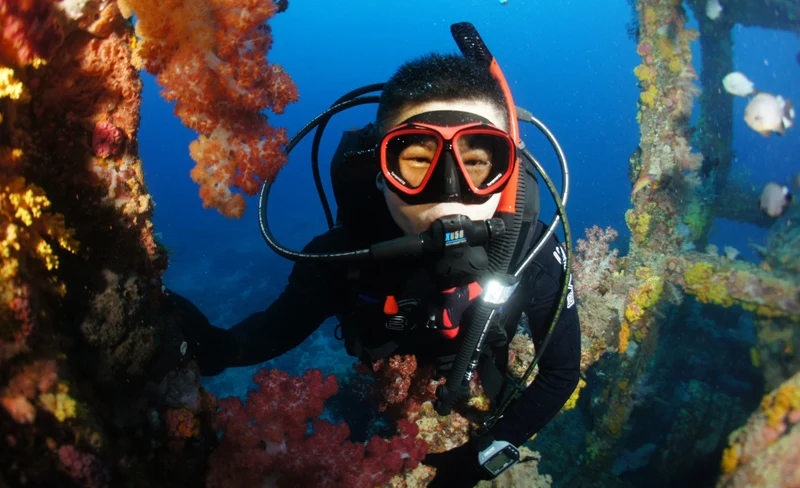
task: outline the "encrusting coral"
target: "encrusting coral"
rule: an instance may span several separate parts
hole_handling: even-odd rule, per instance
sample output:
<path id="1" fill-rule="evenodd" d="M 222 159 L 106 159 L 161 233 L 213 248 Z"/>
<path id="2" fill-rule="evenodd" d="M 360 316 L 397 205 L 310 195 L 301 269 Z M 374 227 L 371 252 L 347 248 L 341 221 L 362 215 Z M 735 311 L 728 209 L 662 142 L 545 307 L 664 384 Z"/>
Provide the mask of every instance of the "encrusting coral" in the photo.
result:
<path id="1" fill-rule="evenodd" d="M 716 486 L 721 487 L 778 486 L 797 486 L 800 482 L 800 451 L 797 447 L 800 443 L 800 373 L 797 373 L 772 392 L 763 397 L 759 410 L 752 414 L 747 424 L 730 435 L 729 445 L 723 454 L 721 464 L 723 475 Z"/>

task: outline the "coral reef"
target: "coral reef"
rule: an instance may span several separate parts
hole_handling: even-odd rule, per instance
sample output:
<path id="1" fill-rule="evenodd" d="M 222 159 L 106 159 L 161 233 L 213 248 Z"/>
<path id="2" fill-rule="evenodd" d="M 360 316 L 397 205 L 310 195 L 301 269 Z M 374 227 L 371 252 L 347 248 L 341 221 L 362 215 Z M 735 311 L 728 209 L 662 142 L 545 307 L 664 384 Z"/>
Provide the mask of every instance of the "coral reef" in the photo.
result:
<path id="1" fill-rule="evenodd" d="M 800 373 L 797 373 L 769 394 L 765 396 L 758 411 L 751 416 L 746 425 L 732 433 L 729 440 L 730 444 L 723 454 L 721 464 L 723 475 L 719 481 L 717 487 L 776 486 L 795 486 L 800 484 L 800 452 L 797 448 L 800 442 Z"/>
<path id="2" fill-rule="evenodd" d="M 631 278 L 624 273 L 625 260 L 618 258 L 618 250 L 610 248 L 619 233 L 611 227 L 604 229 L 595 226 L 586 230 L 586 239 L 578 239 L 573 258 L 572 266 L 582 333 L 582 357 L 581 366 L 583 371 L 598 360 L 603 353 L 616 342 L 615 333 L 622 319 L 623 302 L 626 290 L 631 287 Z"/>
<path id="3" fill-rule="evenodd" d="M 765 262 L 758 266 L 737 259 L 735 250 L 729 249 L 721 257 L 706 241 L 715 214 L 712 205 L 728 181 L 724 166 L 730 155 L 730 139 L 712 144 L 730 123 L 729 111 L 713 112 L 714 119 L 720 119 L 718 135 L 709 120 L 701 118 L 699 130 L 688 126 L 693 106 L 701 91 L 696 85 L 690 45 L 699 35 L 687 26 L 687 16 L 680 2 L 665 0 L 641 0 L 634 2 L 638 18 L 637 52 L 642 62 L 633 71 L 641 89 L 638 118 L 642 137 L 629 162 L 633 206 L 624 216 L 631 233 L 630 252 L 624 258 L 614 255 L 616 268 L 593 267 L 603 275 L 575 274 L 578 290 L 585 279 L 584 293 L 577 293 L 585 349 L 617 354 L 591 354 L 581 365 L 587 380 L 588 404 L 584 404 L 593 425 L 587 433 L 582 467 L 577 474 L 561 472 L 565 479 L 612 483 L 606 475 L 625 452 L 633 453 L 647 434 L 635 426 L 645 418 L 636 411 L 638 404 L 659 405 L 652 396 L 667 380 L 656 381 L 651 394 L 642 396 L 644 380 L 653 369 L 657 351 L 664 347 L 658 337 L 662 328 L 677 322 L 695 307 L 736 308 L 755 317 L 749 349 L 737 345 L 734 350 L 750 354 L 740 359 L 762 368 L 768 385 L 778 384 L 798 368 L 795 352 L 798 340 L 793 332 L 799 319 L 800 297 L 796 274 L 781 272 Z M 646 468 L 648 476 L 659 476 L 662 482 L 676 481 L 694 468 L 691 463 L 712 459 L 718 455 L 722 437 L 741 419 L 739 404 L 751 386 L 747 381 L 727 378 L 727 387 L 740 396 L 727 396 L 710 392 L 711 387 L 703 382 L 690 383 L 688 389 L 671 400 L 687 406 L 669 415 L 674 428 L 656 444 L 658 449 Z M 784 232 L 772 238 L 769 255 L 776 268 L 791 270 L 791 232 Z M 578 242 L 575 268 L 581 270 L 581 260 L 602 261 L 583 250 L 591 243 L 598 248 L 597 256 L 611 257 L 607 244 L 592 243 L 600 229 L 592 229 L 589 240 Z M 702 46 L 726 42 L 723 34 L 704 29 L 709 38 Z M 719 71 L 704 52 L 704 64 L 712 75 Z M 714 414 L 720 403 L 728 405 L 729 416 Z M 636 473 L 622 471 L 629 480 L 645 480 Z M 701 425 L 708 434 L 697 436 Z M 757 215 L 747 214 L 747 219 L 759 220 Z M 700 20 L 701 28 L 708 27 L 706 19 Z M 707 248 L 707 253 L 696 252 L 695 248 Z M 689 2 L 703 7 L 706 2 Z M 694 143 L 703 151 L 693 150 Z"/>
<path id="4" fill-rule="evenodd" d="M 690 252 L 668 260 L 670 276 L 674 276 L 677 283 L 703 303 L 711 303 L 725 307 L 738 305 L 758 316 L 775 318 L 784 317 L 795 322 L 800 321 L 800 285 L 795 281 L 782 278 L 752 264 L 711 254 Z"/>
<path id="5" fill-rule="evenodd" d="M 154 354 L 154 342 L 143 341 L 140 332 L 157 330 L 160 326 L 144 328 L 137 322 L 144 317 L 120 317 L 112 338 L 103 338 L 115 350 L 95 348 L 81 330 L 88 302 L 102 299 L 102 274 L 113 268 L 119 281 L 142 281 L 138 294 L 127 300 L 118 289 L 115 300 L 152 312 L 157 306 L 165 257 L 155 242 L 150 217 L 152 206 L 144 186 L 135 144 L 130 143 L 137 129 L 141 86 L 137 71 L 130 65 L 129 32 L 112 3 L 28 1 L 0 3 L 0 61 L 4 75 L 0 113 L 0 215 L 2 272 L 0 322 L 0 367 L 4 381 L 0 430 L 6 442 L 2 457 L 4 483 L 63 483 L 68 479 L 90 486 L 106 486 L 116 459 L 137 457 L 136 448 L 118 448 L 108 435 L 113 430 L 124 437 L 121 431 L 103 421 L 107 412 L 114 412 L 119 385 L 97 381 L 101 375 L 83 362 L 81 350 L 94 357 L 115 355 L 116 380 L 143 381 L 142 365 Z M 95 138 L 98 154 L 92 149 L 92 137 L 98 124 L 102 130 Z M 102 330 L 106 318 L 98 317 L 94 324 Z"/>
<path id="6" fill-rule="evenodd" d="M 315 371 L 300 379 L 274 371 L 260 371 L 246 402 L 230 398 L 219 402 L 200 387 L 197 366 L 188 359 L 178 319 L 165 313 L 162 277 L 167 265 L 167 251 L 157 242 L 137 139 L 141 91 L 140 67 L 154 74 L 185 124 L 200 135 L 189 149 L 198 166 L 192 171 L 205 205 L 229 216 L 242 216 L 245 198 L 274 177 L 285 161 L 286 131 L 270 126 L 262 110 L 280 113 L 298 94 L 286 72 L 266 59 L 272 41 L 268 21 L 281 9 L 272 2 L 185 0 L 27 0 L 23 2 L 0 0 L 0 378 L 1 485 L 46 486 L 135 486 L 278 484 L 425 486 L 434 473 L 418 463 L 426 451 L 441 452 L 463 444 L 490 403 L 475 381 L 473 400 L 446 418 L 436 415 L 431 401 L 440 379 L 410 356 L 396 357 L 369 366 L 372 400 L 398 424 L 391 441 L 373 437 L 366 445 L 348 440 L 349 428 L 317 419 L 336 384 Z M 711 64 L 709 56 L 731 51 L 730 23 L 714 25 L 699 17 L 704 56 L 703 95 L 696 85 L 690 45 L 697 38 L 679 1 L 637 0 L 637 35 L 640 142 L 630 161 L 632 207 L 624 217 L 631 234 L 629 255 L 621 258 L 612 246 L 617 231 L 593 227 L 577 244 L 574 268 L 583 346 L 581 385 L 539 441 L 548 457 L 524 451 L 530 459 L 493 483 L 544 486 L 590 480 L 616 487 L 648 470 L 667 483 L 697 460 L 720 459 L 722 486 L 798 484 L 798 394 L 799 302 L 796 211 L 771 222 L 740 204 L 753 192 L 727 177 L 731 155 L 725 102 L 707 89 L 726 63 Z M 722 438 L 745 417 L 744 394 L 754 388 L 749 380 L 724 376 L 687 380 L 665 394 L 666 379 L 653 372 L 655 362 L 686 362 L 685 368 L 706 373 L 721 358 L 759 373 L 771 392 L 722 453 Z M 750 222 L 770 229 L 760 265 L 743 262 L 730 250 L 721 256 L 706 242 L 714 216 Z M 728 348 L 706 360 L 698 348 L 669 342 L 659 333 L 688 319 L 705 348 Z M 512 373 L 519 377 L 532 359 L 535 347 L 522 326 L 508 354 Z M 747 13 L 742 0 L 725 3 L 729 15 L 768 25 L 770 13 Z M 688 125 L 696 97 L 707 106 L 695 129 Z M 666 344 L 694 352 L 691 358 L 655 353 Z M 664 436 L 643 442 L 633 435 L 645 427 Z M 703 315 L 727 310 L 737 319 L 712 321 Z M 773 12 L 787 12 L 796 2 L 769 1 Z M 644 425 L 642 410 L 659 411 Z"/>
<path id="7" fill-rule="evenodd" d="M 122 16 L 116 2 L 102 0 L 70 1 L 31 0 L 23 2 L 0 1 L 0 274 L 0 378 L 0 434 L 3 439 L 0 480 L 2 485 L 91 486 L 194 485 L 202 483 L 209 452 L 217 442 L 209 419 L 217 404 L 200 387 L 196 367 L 183 356 L 183 338 L 176 319 L 163 311 L 162 275 L 167 265 L 167 251 L 157 242 L 152 222 L 153 203 L 146 189 L 137 143 L 142 84 L 133 47 L 138 41 L 129 22 Z M 294 94 L 286 76 L 270 65 L 269 78 L 273 108 L 281 107 Z M 266 67 L 258 52 L 247 52 L 228 42 L 227 68 Z M 260 169 L 247 166 L 230 181 L 244 188 L 265 175 Z M 251 29 L 262 33 L 262 49 L 269 38 L 265 23 L 273 9 L 262 7 Z M 264 108 L 255 101 L 237 101 L 239 113 L 243 103 Z M 264 127 L 265 118 L 247 128 Z M 150 13 L 142 9 L 138 17 L 145 20 Z M 170 12 L 165 18 L 187 20 Z M 235 107 L 219 103 L 218 111 Z M 232 18 L 218 25 L 235 25 Z M 241 42 L 258 40 L 252 35 Z"/>

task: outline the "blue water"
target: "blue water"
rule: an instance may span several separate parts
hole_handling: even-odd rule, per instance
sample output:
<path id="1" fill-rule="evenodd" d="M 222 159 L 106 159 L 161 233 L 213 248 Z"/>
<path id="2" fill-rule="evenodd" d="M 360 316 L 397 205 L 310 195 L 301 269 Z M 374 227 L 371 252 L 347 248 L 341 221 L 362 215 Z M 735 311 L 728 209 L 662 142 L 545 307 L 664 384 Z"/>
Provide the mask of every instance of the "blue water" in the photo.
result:
<path id="1" fill-rule="evenodd" d="M 545 1 L 510 0 L 505 7 L 495 0 L 363 1 L 293 0 L 288 10 L 271 21 L 275 43 L 269 59 L 283 66 L 298 86 L 301 99 L 280 115 L 270 115 L 271 125 L 286 127 L 291 135 L 340 96 L 357 87 L 386 80 L 400 63 L 431 51 L 457 52 L 448 27 L 459 21 L 472 21 L 502 66 L 518 105 L 528 108 L 556 134 L 567 155 L 572 175 L 572 192 L 568 207 L 574 235 L 579 238 L 590 225 L 613 226 L 621 231 L 619 242 L 625 246 L 628 234 L 622 217 L 629 206 L 628 157 L 638 144 L 639 130 L 636 120 L 636 102 L 640 92 L 632 71 L 641 61 L 625 28 L 632 14 L 627 2 Z M 146 75 L 139 143 L 149 189 L 156 201 L 155 224 L 167 246 L 174 251 L 165 284 L 195 302 L 217 326 L 228 327 L 252 313 L 266 308 L 282 290 L 292 264 L 274 254 L 262 240 L 257 224 L 255 198 L 248 199 L 248 210 L 240 221 L 223 218 L 216 211 L 202 209 L 197 186 L 188 175 L 193 165 L 187 146 L 196 136 L 176 119 L 152 77 Z M 297 249 L 327 228 L 311 176 L 308 138 L 292 154 L 289 164 L 280 172 L 271 197 L 270 220 L 276 236 L 286 246 Z M 798 41 L 793 34 L 735 27 L 735 67 L 748 75 L 759 89 L 800 101 Z M 782 137 L 765 138 L 749 129 L 742 119 L 746 99 L 735 100 L 734 150 L 738 157 L 733 168 L 749 171 L 757 188 L 769 181 L 785 182 L 799 169 L 799 128 Z M 746 259 L 756 259 L 747 243 L 763 241 L 765 232 L 752 226 L 717 221 L 712 234 L 712 243 L 737 247 Z M 329 127 L 321 149 L 322 174 L 328 182 L 328 161 L 343 130 L 364 126 L 374 115 L 374 105 L 339 116 Z M 328 347 L 329 325 L 322 334 L 274 364 L 302 370 L 317 363 L 330 371 L 340 359 L 307 354 L 310 348 Z M 544 138 L 527 128 L 522 136 L 558 182 L 556 161 Z M 229 372 L 215 383 L 219 391 L 241 388 L 241 372 Z M 543 217 L 549 218 L 553 206 L 544 204 Z"/>

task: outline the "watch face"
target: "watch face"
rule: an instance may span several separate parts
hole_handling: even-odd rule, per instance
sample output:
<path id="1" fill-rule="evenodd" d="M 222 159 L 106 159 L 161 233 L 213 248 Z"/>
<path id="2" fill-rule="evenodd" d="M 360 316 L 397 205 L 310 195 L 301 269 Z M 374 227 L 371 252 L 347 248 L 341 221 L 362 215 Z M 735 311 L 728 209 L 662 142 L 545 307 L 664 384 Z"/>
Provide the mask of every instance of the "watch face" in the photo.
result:
<path id="1" fill-rule="evenodd" d="M 484 464 L 484 467 L 493 474 L 498 474 L 502 472 L 508 466 L 516 460 L 507 454 L 506 450 L 502 450 L 497 453 Z"/>

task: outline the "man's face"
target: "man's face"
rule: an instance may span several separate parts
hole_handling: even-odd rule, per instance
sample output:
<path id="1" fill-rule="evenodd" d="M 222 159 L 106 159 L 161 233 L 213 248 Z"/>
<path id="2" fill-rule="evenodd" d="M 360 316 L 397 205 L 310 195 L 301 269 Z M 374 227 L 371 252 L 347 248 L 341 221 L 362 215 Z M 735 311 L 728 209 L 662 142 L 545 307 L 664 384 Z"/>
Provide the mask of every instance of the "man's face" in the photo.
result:
<path id="1" fill-rule="evenodd" d="M 485 203 L 477 204 L 468 204 L 453 202 L 445 202 L 411 205 L 405 202 L 393 191 L 388 188 L 384 182 L 382 188 L 387 205 L 392 216 L 397 225 L 408 235 L 417 234 L 426 231 L 435 220 L 448 215 L 464 215 L 473 220 L 485 220 L 491 218 L 496 211 L 500 198 L 500 193 L 492 195 Z M 453 111 L 470 112 L 481 116 L 489 120 L 497 127 L 507 130 L 507 122 L 502 111 L 498 110 L 493 104 L 487 102 L 474 100 L 430 102 L 408 107 L 398 113 L 394 120 L 383 121 L 382 126 L 384 133 L 407 119 L 426 112 L 439 111 Z"/>

